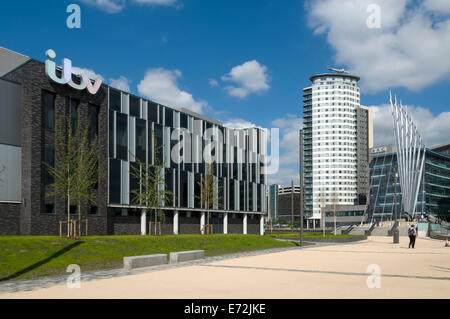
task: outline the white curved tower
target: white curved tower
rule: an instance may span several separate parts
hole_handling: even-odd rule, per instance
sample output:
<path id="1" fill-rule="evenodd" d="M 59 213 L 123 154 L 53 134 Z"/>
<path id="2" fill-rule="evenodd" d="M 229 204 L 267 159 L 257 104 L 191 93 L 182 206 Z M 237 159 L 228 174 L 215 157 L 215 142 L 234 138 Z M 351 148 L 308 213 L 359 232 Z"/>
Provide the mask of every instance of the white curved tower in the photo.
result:
<path id="1" fill-rule="evenodd" d="M 369 192 L 366 184 L 367 191 L 361 192 L 358 188 L 358 180 L 368 179 L 368 144 L 365 158 L 367 171 L 364 177 L 358 176 L 358 169 L 359 165 L 358 158 L 358 112 L 370 112 L 360 107 L 360 90 L 358 86 L 359 77 L 343 72 L 336 73 L 318 74 L 309 78 L 313 85 L 303 89 L 304 114 L 304 181 L 306 209 L 306 218 L 320 220 L 321 216 L 320 209 L 325 197 L 326 204 L 330 205 L 334 202 L 338 205 L 354 205 L 358 198 L 358 193 Z"/>

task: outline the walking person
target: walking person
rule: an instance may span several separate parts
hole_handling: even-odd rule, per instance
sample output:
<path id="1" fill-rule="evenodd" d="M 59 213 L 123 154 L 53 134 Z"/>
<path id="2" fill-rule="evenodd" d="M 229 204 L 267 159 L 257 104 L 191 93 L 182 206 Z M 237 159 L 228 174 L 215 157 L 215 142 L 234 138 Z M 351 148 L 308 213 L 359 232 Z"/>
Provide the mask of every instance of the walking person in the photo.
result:
<path id="1" fill-rule="evenodd" d="M 415 244 L 416 237 L 417 235 L 417 231 L 413 224 L 411 224 L 410 228 L 408 230 L 408 235 L 410 240 L 408 249 L 409 248 L 414 248 Z"/>

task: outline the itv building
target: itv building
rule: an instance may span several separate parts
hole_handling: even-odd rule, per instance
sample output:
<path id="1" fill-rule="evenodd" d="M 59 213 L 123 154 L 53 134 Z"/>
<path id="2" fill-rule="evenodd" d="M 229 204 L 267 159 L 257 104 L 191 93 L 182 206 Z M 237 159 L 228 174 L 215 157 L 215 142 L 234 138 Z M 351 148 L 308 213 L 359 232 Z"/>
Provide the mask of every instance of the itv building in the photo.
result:
<path id="1" fill-rule="evenodd" d="M 214 162 L 214 175 L 218 185 L 219 202 L 211 211 L 211 223 L 217 233 L 263 234 L 263 217 L 266 211 L 266 178 L 264 160 L 267 155 L 267 133 L 261 128 L 232 129 L 225 127 L 220 122 L 182 108 L 174 109 L 113 88 L 98 81 L 94 82 L 82 74 L 69 74 L 71 60 L 63 59 L 62 68 L 55 67 L 55 51 L 48 50 L 46 63 L 0 47 L 0 235 L 57 235 L 59 231 L 59 221 L 67 220 L 67 204 L 65 199 L 46 196 L 49 192 L 52 179 L 43 163 L 57 166 L 55 152 L 55 126 L 58 116 L 68 116 L 82 125 L 89 125 L 90 135 L 98 137 L 101 161 L 98 169 L 104 172 L 95 190 L 96 205 L 82 204 L 82 218 L 89 219 L 89 235 L 141 234 L 141 213 L 144 208 L 132 203 L 132 190 L 139 188 L 137 181 L 130 177 L 130 166 L 136 165 L 136 158 L 143 162 L 153 164 L 157 155 L 164 164 L 164 176 L 166 187 L 173 195 L 169 204 L 164 205 L 165 221 L 162 227 L 162 234 L 199 233 L 206 222 L 206 210 L 199 199 L 201 178 L 206 174 L 206 166 L 200 152 L 214 139 L 216 147 L 212 154 L 223 160 Z M 190 149 L 195 160 L 178 162 L 171 157 L 173 147 L 179 142 L 173 138 L 173 131 L 183 129 L 192 135 Z M 70 211 L 74 218 L 78 218 L 76 203 L 71 203 Z M 211 129 L 223 138 L 217 138 L 205 135 Z M 162 151 L 155 152 L 154 140 L 162 147 Z"/>

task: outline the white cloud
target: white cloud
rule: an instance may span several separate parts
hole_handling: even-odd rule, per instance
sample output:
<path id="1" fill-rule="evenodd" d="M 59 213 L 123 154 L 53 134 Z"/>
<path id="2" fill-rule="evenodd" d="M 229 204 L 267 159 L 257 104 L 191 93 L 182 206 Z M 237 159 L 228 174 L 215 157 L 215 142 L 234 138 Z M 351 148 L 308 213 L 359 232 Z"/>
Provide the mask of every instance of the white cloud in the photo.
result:
<path id="1" fill-rule="evenodd" d="M 218 87 L 219 84 L 217 80 L 213 79 L 209 79 L 209 83 L 211 87 Z"/>
<path id="2" fill-rule="evenodd" d="M 449 10 L 449 1 L 428 0 L 423 3 L 414 3 L 410 0 L 309 0 L 306 5 L 309 15 L 309 25 L 313 28 L 316 35 L 325 34 L 328 42 L 335 50 L 335 64 L 348 66 L 351 72 L 361 77 L 361 87 L 371 92 L 377 92 L 387 88 L 396 87 L 405 87 L 411 90 L 418 90 L 450 77 L 450 20 L 448 16 L 437 19 L 435 15 L 436 10 Z M 366 11 L 370 3 L 380 5 L 381 28 L 368 28 L 366 21 L 372 13 Z"/>
<path id="3" fill-rule="evenodd" d="M 298 169 L 299 161 L 299 131 L 303 124 L 302 118 L 294 114 L 287 114 L 281 118 L 276 119 L 271 122 L 272 128 L 279 128 L 280 132 L 280 148 L 279 169 L 276 173 L 268 175 L 268 183 L 271 184 L 290 185 L 292 179 L 296 185 L 299 183 L 299 173 Z"/>
<path id="4" fill-rule="evenodd" d="M 423 4 L 424 7 L 428 10 L 441 14 L 449 14 L 450 12 L 450 1 L 446 0 L 425 0 Z"/>
<path id="5" fill-rule="evenodd" d="M 299 171 L 293 168 L 289 167 L 281 167 L 277 173 L 275 174 L 271 174 L 267 175 L 268 185 L 274 184 L 278 184 L 283 186 L 287 186 L 291 184 L 291 180 L 295 181 L 294 182 L 294 186 L 299 184 Z"/>
<path id="6" fill-rule="evenodd" d="M 134 2 L 141 4 L 155 5 L 166 6 L 170 6 L 175 4 L 176 2 L 176 0 L 134 0 Z"/>
<path id="7" fill-rule="evenodd" d="M 108 13 L 117 13 L 123 10 L 126 6 L 126 0 L 79 0 L 82 2 L 89 5 L 98 7 L 99 9 Z M 143 5 L 160 6 L 169 6 L 176 5 L 177 9 L 182 7 L 182 4 L 177 4 L 176 0 L 130 0 L 130 2 Z"/>
<path id="8" fill-rule="evenodd" d="M 89 5 L 95 6 L 104 11 L 108 13 L 117 13 L 121 11 L 125 8 L 125 0 L 80 0 L 80 1 Z"/>
<path id="9" fill-rule="evenodd" d="M 177 108 L 183 107 L 190 109 L 195 112 L 201 113 L 203 108 L 207 106 L 207 102 L 202 100 L 198 101 L 194 100 L 192 94 L 182 90 L 178 86 L 177 81 L 183 74 L 178 70 L 167 70 L 163 68 L 154 68 L 148 70 L 144 78 L 138 85 L 138 93 L 161 104 Z"/>
<path id="10" fill-rule="evenodd" d="M 96 72 L 91 69 L 76 67 L 72 67 L 73 73 L 75 74 L 79 74 L 83 73 L 87 75 L 88 75 L 89 78 L 93 80 L 100 80 L 104 83 L 105 79 L 101 74 L 94 73 Z"/>
<path id="11" fill-rule="evenodd" d="M 257 125 L 243 119 L 238 119 L 231 119 L 223 123 L 224 126 L 229 128 L 236 129 L 241 129 L 253 127 L 257 127 Z"/>
<path id="12" fill-rule="evenodd" d="M 267 74 L 267 67 L 261 64 L 255 60 L 251 60 L 253 61 L 248 61 L 240 65 L 233 67 L 229 73 L 221 77 L 222 81 L 235 83 L 235 85 L 231 85 L 226 87 L 229 94 L 235 97 L 242 98 L 246 97 L 252 93 L 259 93 L 267 90 L 271 87 L 268 84 L 269 78 Z"/>
<path id="13" fill-rule="evenodd" d="M 129 80 L 125 77 L 123 76 L 121 76 L 117 79 L 110 79 L 109 81 L 109 85 L 113 87 L 126 92 L 130 92 Z"/>
<path id="14" fill-rule="evenodd" d="M 417 126 L 419 132 L 426 146 L 429 147 L 448 142 L 450 141 L 450 132 L 449 128 L 450 118 L 450 112 L 443 112 L 436 116 L 432 114 L 430 110 L 426 108 L 418 106 L 408 106 L 408 112 Z M 373 106 L 369 107 L 373 110 L 374 138 L 374 146 L 378 146 L 395 143 L 394 137 L 393 122 L 390 105 L 384 104 L 383 105 Z"/>
<path id="15" fill-rule="evenodd" d="M 279 128 L 280 130 L 281 141 L 280 142 L 280 166 L 282 166 L 299 163 L 299 131 L 303 124 L 302 118 L 294 114 L 287 114 L 282 118 L 276 119 L 272 121 L 272 127 Z"/>

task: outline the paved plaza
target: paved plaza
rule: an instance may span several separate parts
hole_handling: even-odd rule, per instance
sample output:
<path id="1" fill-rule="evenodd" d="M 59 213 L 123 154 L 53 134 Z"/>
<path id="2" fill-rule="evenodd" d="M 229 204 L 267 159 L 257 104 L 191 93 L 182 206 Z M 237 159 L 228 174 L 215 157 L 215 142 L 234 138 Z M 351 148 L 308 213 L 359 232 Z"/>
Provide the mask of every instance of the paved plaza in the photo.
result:
<path id="1" fill-rule="evenodd" d="M 418 238 L 415 249 L 408 249 L 408 237 L 400 237 L 400 244 L 392 244 L 392 237 L 368 237 L 370 239 L 355 243 L 315 246 L 257 255 L 188 264 L 184 267 L 168 267 L 155 270 L 150 269 L 133 274 L 105 279 L 82 281 L 81 288 L 68 288 L 66 283 L 36 290 L 0 294 L 0 298 L 186 298 L 248 298 L 252 299 L 273 298 L 423 298 L 450 298 L 450 248 L 445 248 L 443 241 Z M 379 278 L 373 271 L 380 271 Z"/>

